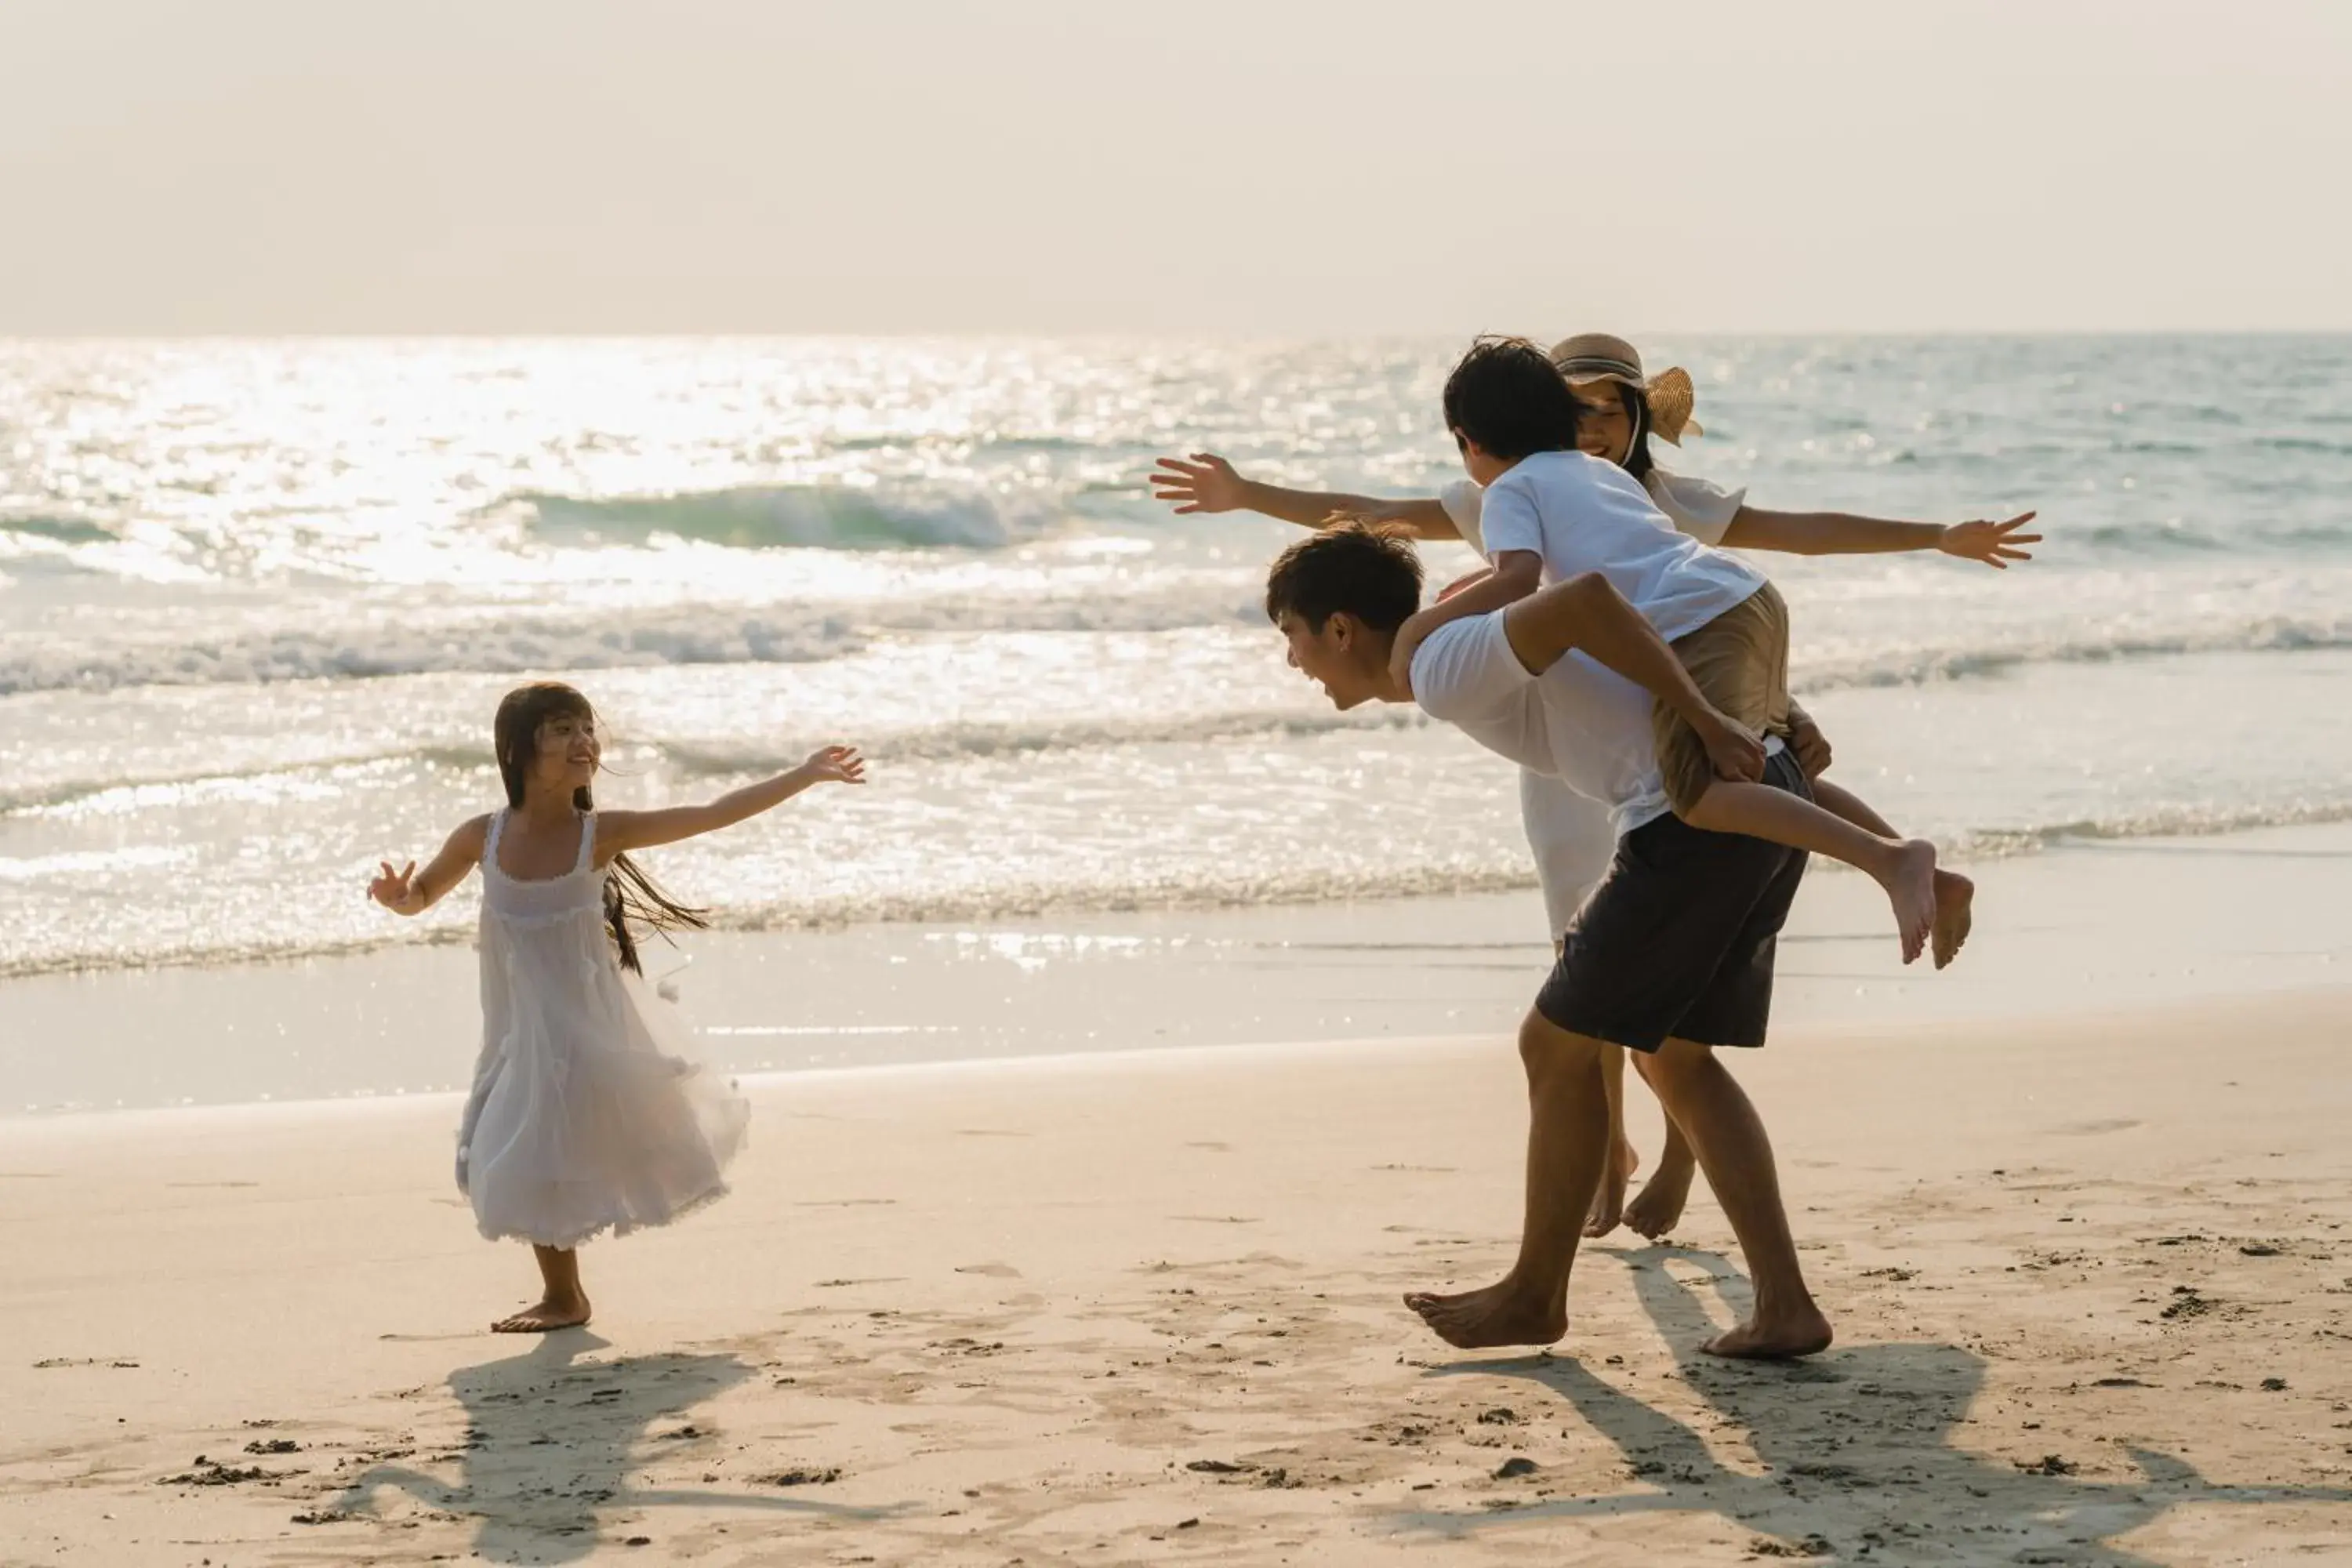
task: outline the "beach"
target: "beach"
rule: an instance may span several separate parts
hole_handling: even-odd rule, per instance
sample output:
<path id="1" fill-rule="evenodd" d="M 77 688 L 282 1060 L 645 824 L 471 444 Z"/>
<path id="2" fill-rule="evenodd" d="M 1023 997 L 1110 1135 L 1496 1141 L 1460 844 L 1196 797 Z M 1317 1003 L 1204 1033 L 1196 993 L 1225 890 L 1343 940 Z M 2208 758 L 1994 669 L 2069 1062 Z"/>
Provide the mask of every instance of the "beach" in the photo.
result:
<path id="1" fill-rule="evenodd" d="M 11 1267 L 0 1289 L 7 1436 L 0 1464 L 0 1563 L 399 1562 L 1018 1563 L 1564 1561 L 2198 1563 L 2352 1561 L 2352 1158 L 2343 1148 L 2352 920 L 2333 899 L 2352 835 L 2315 828 L 2050 853 L 1981 868 L 1989 923 L 1946 977 L 1901 972 L 1857 877 L 1816 878 L 1792 922 L 1773 1045 L 1734 1062 L 1770 1125 L 1804 1260 L 1839 1343 L 1801 1365 L 1721 1364 L 1695 1349 L 1744 1299 L 1727 1227 L 1702 1191 L 1664 1247 L 1620 1232 L 1580 1256 L 1567 1339 L 1547 1354 L 1457 1354 L 1427 1335 L 1397 1301 L 1405 1289 L 1482 1283 L 1510 1258 L 1526 1108 L 1508 1026 L 1541 968 L 1536 951 L 1464 972 L 1458 947 L 1376 953 L 1398 993 L 1450 985 L 1475 1028 L 1355 1031 L 1300 1003 L 1278 1023 L 1328 1018 L 1323 1037 L 1135 1049 L 1142 1037 L 1034 1057 L 794 1070 L 749 1078 L 755 1132 L 730 1199 L 671 1229 L 588 1248 L 593 1327 L 532 1343 L 482 1331 L 530 1283 L 522 1249 L 479 1243 L 448 1177 L 449 1095 L 26 1116 L 0 1121 Z M 1331 996 L 1312 907 L 1289 913 L 1297 956 L 1260 989 Z M 1212 986 L 1148 958 L 1122 982 L 1131 999 Z M 166 1026 L 118 973 L 101 976 L 119 1031 Z M 1379 923 L 1434 915 L 1475 932 L 1463 905 L 1399 903 Z M 247 1015 L 296 965 L 246 973 Z M 1654 1156 L 1655 1110 L 1641 1102 L 1635 1140 Z"/>

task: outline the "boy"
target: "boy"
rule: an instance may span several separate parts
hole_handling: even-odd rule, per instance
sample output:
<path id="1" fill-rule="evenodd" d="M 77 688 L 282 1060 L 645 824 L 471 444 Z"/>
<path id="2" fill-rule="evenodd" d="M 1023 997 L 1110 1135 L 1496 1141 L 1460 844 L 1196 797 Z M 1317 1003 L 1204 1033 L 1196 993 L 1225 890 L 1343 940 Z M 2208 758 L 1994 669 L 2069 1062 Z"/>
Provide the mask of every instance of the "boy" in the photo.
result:
<path id="1" fill-rule="evenodd" d="M 1484 488 L 1484 531 L 1493 574 L 1416 616 L 1401 627 L 1392 655 L 1402 671 L 1428 634 L 1456 618 L 1493 612 L 1531 595 L 1542 583 L 1599 573 L 1659 630 L 1713 707 L 1757 732 L 1784 741 L 1789 732 L 1787 609 L 1769 579 L 1740 559 L 1673 531 L 1638 483 L 1617 467 L 1576 451 L 1578 401 L 1548 356 L 1526 340 L 1485 338 L 1474 344 L 1447 380 L 1443 407 L 1470 477 Z M 1818 784 L 1819 803 L 1717 773 L 1707 739 L 1663 704 L 1654 713 L 1657 760 L 1674 814 L 1694 828 L 1749 836 L 1835 858 L 1871 874 L 1891 899 L 1907 964 L 1933 940 L 1936 967 L 1948 965 L 1968 932 L 1973 888 L 1964 878 L 1937 871 L 1933 844 L 1900 837 L 1862 801 L 1833 784 Z"/>

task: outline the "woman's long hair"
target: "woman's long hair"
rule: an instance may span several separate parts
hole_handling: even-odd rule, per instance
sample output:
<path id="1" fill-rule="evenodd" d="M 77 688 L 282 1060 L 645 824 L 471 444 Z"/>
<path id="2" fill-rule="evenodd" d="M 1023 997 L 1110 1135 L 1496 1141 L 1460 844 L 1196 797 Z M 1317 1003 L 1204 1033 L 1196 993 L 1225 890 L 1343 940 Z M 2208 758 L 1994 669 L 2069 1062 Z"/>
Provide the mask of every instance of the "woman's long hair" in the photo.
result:
<path id="1" fill-rule="evenodd" d="M 595 711 L 583 694 L 565 684 L 539 681 L 509 692 L 499 704 L 493 726 L 497 762 L 509 806 L 520 809 L 524 803 L 525 784 L 535 759 L 537 736 L 541 725 L 553 719 L 572 718 L 595 722 Z M 610 861 L 603 885 L 603 906 L 621 965 L 633 972 L 643 973 L 632 926 L 653 931 L 708 928 L 708 910 L 683 906 L 670 898 L 625 853 Z M 592 789 L 584 784 L 573 793 L 573 805 L 583 813 L 593 811 Z"/>
<path id="2" fill-rule="evenodd" d="M 1625 410 L 1632 430 L 1627 454 L 1622 467 L 1635 479 L 1645 483 L 1654 465 L 1649 443 L 1653 421 L 1645 395 L 1641 388 L 1621 382 L 1613 383 Z"/>

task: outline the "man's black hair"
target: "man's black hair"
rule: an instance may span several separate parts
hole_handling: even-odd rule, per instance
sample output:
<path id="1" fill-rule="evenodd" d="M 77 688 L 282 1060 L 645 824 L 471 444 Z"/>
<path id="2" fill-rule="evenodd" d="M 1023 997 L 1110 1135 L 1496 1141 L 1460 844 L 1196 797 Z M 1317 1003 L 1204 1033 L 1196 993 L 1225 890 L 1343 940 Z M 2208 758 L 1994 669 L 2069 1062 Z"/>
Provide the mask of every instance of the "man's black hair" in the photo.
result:
<path id="1" fill-rule="evenodd" d="M 1269 568 L 1265 605 L 1269 619 L 1278 623 L 1286 614 L 1295 615 L 1318 634 L 1333 615 L 1345 612 L 1376 631 L 1392 632 L 1418 609 L 1423 582 L 1422 564 L 1407 531 L 1400 526 L 1350 522 L 1316 532 L 1286 548 Z"/>

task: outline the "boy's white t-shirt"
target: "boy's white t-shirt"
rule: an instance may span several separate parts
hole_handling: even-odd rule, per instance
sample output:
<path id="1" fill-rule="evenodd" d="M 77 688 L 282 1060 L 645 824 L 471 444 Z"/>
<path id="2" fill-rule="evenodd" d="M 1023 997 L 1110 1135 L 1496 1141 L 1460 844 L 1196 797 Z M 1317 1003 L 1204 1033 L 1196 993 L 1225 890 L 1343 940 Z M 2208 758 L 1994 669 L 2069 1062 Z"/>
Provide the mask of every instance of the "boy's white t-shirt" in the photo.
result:
<path id="1" fill-rule="evenodd" d="M 1675 475 L 1654 467 L 1642 482 L 1654 505 L 1676 530 L 1708 545 L 1720 547 L 1745 499 L 1746 489 L 1730 490 L 1701 478 Z M 1465 476 L 1440 491 L 1439 501 L 1465 541 L 1482 557 L 1487 554 L 1480 528 L 1482 488 Z"/>
<path id="2" fill-rule="evenodd" d="M 1607 806 L 1612 829 L 1620 837 L 1665 815 L 1669 809 L 1656 762 L 1650 693 L 1578 652 L 1564 656 L 1540 676 L 1528 672 L 1510 646 L 1504 624 L 1506 610 L 1452 621 L 1431 634 L 1414 653 L 1410 674 L 1416 702 L 1433 716 L 1455 726 L 1483 745 L 1533 772 L 1559 779 L 1578 793 Z"/>
<path id="3" fill-rule="evenodd" d="M 1574 450 L 1529 455 L 1486 488 L 1481 501 L 1481 527 L 1489 560 L 1513 551 L 1539 555 L 1546 580 L 1561 581 L 1590 572 L 1601 574 L 1670 642 L 1696 631 L 1755 595 L 1768 580 L 1748 563 L 1675 531 L 1637 480 L 1616 465 Z"/>

